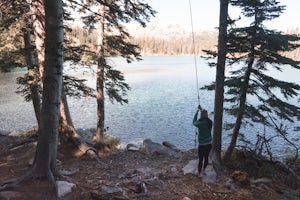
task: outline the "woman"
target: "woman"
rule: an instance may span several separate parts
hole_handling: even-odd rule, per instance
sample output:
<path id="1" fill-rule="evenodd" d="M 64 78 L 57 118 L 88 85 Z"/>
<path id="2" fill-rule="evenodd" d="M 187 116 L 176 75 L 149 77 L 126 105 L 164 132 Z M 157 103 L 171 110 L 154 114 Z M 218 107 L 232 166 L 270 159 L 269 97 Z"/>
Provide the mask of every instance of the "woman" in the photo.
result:
<path id="1" fill-rule="evenodd" d="M 192 124 L 198 128 L 198 145 L 199 143 L 198 150 L 199 162 L 198 167 L 198 171 L 200 175 L 201 176 L 205 174 L 205 170 L 208 164 L 208 159 L 210 151 L 212 147 L 212 138 L 211 134 L 212 126 L 212 122 L 213 121 L 208 118 L 208 114 L 206 110 L 201 110 L 201 109 L 200 105 L 198 108 L 201 113 L 201 117 L 197 120 L 198 116 L 198 109 L 194 117 L 193 122 L 194 123 Z M 204 159 L 204 164 L 203 161 L 203 157 Z"/>

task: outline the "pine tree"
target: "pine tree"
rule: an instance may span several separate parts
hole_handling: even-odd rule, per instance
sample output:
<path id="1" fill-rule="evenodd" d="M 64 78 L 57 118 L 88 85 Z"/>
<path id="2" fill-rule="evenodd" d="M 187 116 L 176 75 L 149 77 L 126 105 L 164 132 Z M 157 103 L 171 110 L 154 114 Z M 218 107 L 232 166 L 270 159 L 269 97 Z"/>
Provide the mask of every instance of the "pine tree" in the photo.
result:
<path id="1" fill-rule="evenodd" d="M 224 156 L 224 160 L 229 161 L 235 146 L 242 126 L 252 126 L 259 123 L 274 129 L 280 131 L 277 126 L 280 121 L 293 122 L 296 116 L 299 116 L 300 110 L 298 106 L 291 103 L 290 99 L 297 97 L 300 87 L 298 84 L 289 82 L 286 80 L 280 80 L 267 73 L 270 70 L 277 70 L 282 72 L 289 66 L 293 68 L 300 69 L 300 63 L 283 55 L 285 52 L 292 51 L 300 47 L 296 42 L 300 40 L 300 37 L 283 33 L 275 30 L 269 30 L 262 24 L 266 21 L 271 20 L 279 16 L 286 7 L 280 6 L 276 0 L 234 0 L 230 3 L 241 8 L 243 16 L 251 20 L 251 25 L 244 27 L 233 27 L 229 30 L 227 47 L 228 51 L 228 65 L 232 66 L 228 76 L 225 81 L 225 86 L 226 96 L 225 101 L 232 106 L 225 110 L 231 115 L 235 116 L 236 120 L 234 124 L 228 124 L 228 128 L 233 131 L 230 144 Z M 255 127 L 252 134 L 257 134 Z M 212 88 L 212 85 L 205 88 Z M 247 100 L 251 97 L 251 101 Z"/>
<path id="2" fill-rule="evenodd" d="M 97 65 L 97 79 L 96 83 L 97 109 L 97 129 L 95 138 L 96 146 L 103 147 L 104 127 L 104 123 L 105 119 L 104 114 L 104 93 L 105 91 L 111 101 L 115 101 L 122 104 L 127 103 L 126 94 L 130 87 L 125 81 L 123 74 L 119 71 L 114 69 L 107 60 L 107 56 L 121 56 L 126 59 L 127 62 L 132 62 L 134 59 L 139 60 L 141 59 L 140 51 L 138 46 L 129 42 L 130 36 L 123 24 L 134 21 L 144 26 L 155 13 L 149 5 L 141 2 L 142 1 L 119 0 L 115 1 L 105 0 L 103 1 L 87 1 L 86 4 L 79 4 L 75 1 L 71 1 L 76 5 L 79 6 L 81 11 L 86 13 L 82 19 L 86 26 L 93 28 L 97 25 L 96 33 L 97 37 L 97 48 L 93 57 L 95 58 Z M 97 4 L 97 11 L 90 9 Z"/>

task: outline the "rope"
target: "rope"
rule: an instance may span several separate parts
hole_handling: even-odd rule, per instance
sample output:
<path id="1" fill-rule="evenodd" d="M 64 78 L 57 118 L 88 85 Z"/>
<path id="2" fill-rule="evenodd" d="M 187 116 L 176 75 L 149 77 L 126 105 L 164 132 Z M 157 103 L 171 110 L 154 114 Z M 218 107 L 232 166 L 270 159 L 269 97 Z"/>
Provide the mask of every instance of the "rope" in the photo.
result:
<path id="1" fill-rule="evenodd" d="M 196 57 L 195 40 L 194 31 L 193 22 L 192 11 L 191 0 L 189 0 L 190 17 L 191 24 L 192 34 L 192 44 L 194 59 L 194 63 L 195 71 L 196 79 L 197 93 L 198 101 L 198 105 L 200 105 L 200 100 L 199 89 L 198 78 L 197 61 Z"/>
<path id="2" fill-rule="evenodd" d="M 194 59 L 194 64 L 196 80 L 197 93 L 198 103 L 198 104 L 201 108 L 200 103 L 199 86 L 198 82 L 198 78 L 197 61 L 196 57 L 195 40 L 194 31 L 193 22 L 192 11 L 191 0 L 189 0 L 190 17 L 192 33 L 192 44 Z M 195 149 L 197 145 L 197 137 L 198 131 L 197 133 L 197 128 L 196 126 L 195 135 L 195 140 L 194 138 L 195 145 Z"/>

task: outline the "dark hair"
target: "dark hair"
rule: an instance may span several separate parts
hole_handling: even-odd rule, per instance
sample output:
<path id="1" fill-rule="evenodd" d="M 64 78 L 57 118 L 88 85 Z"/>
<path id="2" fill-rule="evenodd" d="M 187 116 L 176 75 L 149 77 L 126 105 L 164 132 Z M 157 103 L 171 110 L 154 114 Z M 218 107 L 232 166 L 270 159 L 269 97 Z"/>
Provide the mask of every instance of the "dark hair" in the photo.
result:
<path id="1" fill-rule="evenodd" d="M 208 113 L 207 110 L 203 110 L 205 109 L 201 110 L 200 117 L 199 121 L 200 120 L 206 120 L 208 125 L 208 128 L 211 129 L 212 127 L 212 119 L 211 121 L 208 117 Z"/>

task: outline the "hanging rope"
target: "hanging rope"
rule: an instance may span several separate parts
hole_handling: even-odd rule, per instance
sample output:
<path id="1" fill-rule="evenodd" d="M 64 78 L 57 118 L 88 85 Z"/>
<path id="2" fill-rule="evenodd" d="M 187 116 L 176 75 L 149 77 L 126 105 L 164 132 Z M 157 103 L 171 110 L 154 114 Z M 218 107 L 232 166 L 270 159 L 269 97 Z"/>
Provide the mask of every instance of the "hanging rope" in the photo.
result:
<path id="1" fill-rule="evenodd" d="M 198 100 L 198 105 L 200 105 L 200 100 L 199 89 L 198 78 L 197 61 L 196 57 L 195 40 L 194 31 L 193 22 L 192 11 L 191 0 L 189 0 L 190 17 L 191 24 L 192 34 L 192 46 L 194 58 L 195 75 L 196 77 L 197 94 Z"/>
<path id="2" fill-rule="evenodd" d="M 200 108 L 201 110 L 200 101 L 199 89 L 198 78 L 197 61 L 196 57 L 195 40 L 194 31 L 193 22 L 192 11 L 191 0 L 189 0 L 190 17 L 192 33 L 192 46 L 194 58 L 194 62 L 195 72 L 197 92 L 198 105 Z M 195 134 L 195 140 L 194 138 L 195 145 L 195 149 L 197 145 L 197 129 L 196 127 Z"/>

